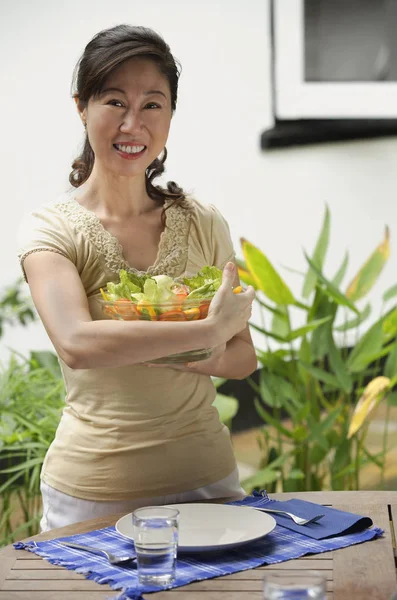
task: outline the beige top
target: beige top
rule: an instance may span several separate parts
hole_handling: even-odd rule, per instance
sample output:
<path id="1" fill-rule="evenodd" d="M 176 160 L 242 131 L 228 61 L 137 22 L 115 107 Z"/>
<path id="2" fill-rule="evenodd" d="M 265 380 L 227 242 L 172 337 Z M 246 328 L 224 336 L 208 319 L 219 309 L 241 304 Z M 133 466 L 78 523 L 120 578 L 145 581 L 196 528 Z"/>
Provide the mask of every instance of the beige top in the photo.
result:
<path id="1" fill-rule="evenodd" d="M 236 466 L 228 429 L 220 423 L 217 411 L 212 405 L 216 395 L 211 377 L 164 368 L 151 370 L 139 365 L 111 368 L 72 369 L 59 359 L 66 387 L 66 403 L 57 432 L 44 461 L 41 478 L 49 485 L 65 493 L 82 499 L 102 501 L 123 500 L 178 493 L 213 483 L 229 475 Z M 26 216 L 20 228 L 19 241 L 21 266 L 27 254 L 39 251 L 53 251 L 65 256 L 76 265 L 88 298 L 91 315 L 94 320 L 105 318 L 97 301 L 99 290 L 109 281 L 117 281 L 119 269 L 135 271 L 125 260 L 118 240 L 105 229 L 96 215 L 79 204 L 71 192 Z M 166 212 L 166 226 L 161 238 L 156 263 L 147 270 L 152 274 L 166 274 L 175 278 L 185 273 L 193 274 L 208 264 L 222 268 L 234 255 L 228 225 L 215 206 L 204 205 L 192 199 L 186 199 L 181 206 L 171 206 Z"/>

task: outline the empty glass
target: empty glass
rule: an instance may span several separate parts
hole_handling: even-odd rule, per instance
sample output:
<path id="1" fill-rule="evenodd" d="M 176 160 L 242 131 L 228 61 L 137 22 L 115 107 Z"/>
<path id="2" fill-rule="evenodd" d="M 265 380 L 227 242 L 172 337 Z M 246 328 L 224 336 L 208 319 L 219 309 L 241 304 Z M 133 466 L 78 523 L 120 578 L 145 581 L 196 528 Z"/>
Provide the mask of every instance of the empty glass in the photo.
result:
<path id="1" fill-rule="evenodd" d="M 326 600 L 326 584 L 325 579 L 321 573 L 316 571 L 278 571 L 280 572 L 265 574 L 264 579 L 264 600 Z"/>
<path id="2" fill-rule="evenodd" d="M 178 528 L 179 510 L 171 508 L 159 506 L 141 508 L 134 511 L 133 516 L 134 545 L 136 550 L 139 582 L 146 585 L 161 586 L 169 584 L 174 580 L 176 563 L 178 536 Z"/>

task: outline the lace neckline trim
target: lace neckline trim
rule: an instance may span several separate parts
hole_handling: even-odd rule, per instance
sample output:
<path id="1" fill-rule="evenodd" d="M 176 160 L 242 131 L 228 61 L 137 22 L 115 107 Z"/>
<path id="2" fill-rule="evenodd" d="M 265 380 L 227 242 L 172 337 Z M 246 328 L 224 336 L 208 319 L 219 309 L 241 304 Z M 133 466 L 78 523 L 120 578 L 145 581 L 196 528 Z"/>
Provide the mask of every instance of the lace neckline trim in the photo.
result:
<path id="1" fill-rule="evenodd" d="M 56 202 L 56 206 L 63 212 L 79 231 L 83 232 L 86 237 L 95 247 L 99 254 L 103 255 L 107 267 L 116 274 L 121 269 L 139 274 L 148 274 L 153 275 L 166 274 L 170 276 L 178 276 L 181 264 L 187 256 L 188 248 L 188 234 L 193 205 L 191 199 L 186 199 L 178 204 L 172 204 L 172 200 L 167 200 L 165 204 L 167 208 L 165 215 L 166 219 L 165 229 L 161 234 L 156 261 L 145 271 L 141 271 L 131 266 L 124 257 L 122 246 L 116 237 L 105 228 L 97 215 L 80 204 L 73 194 L 67 194 Z"/>

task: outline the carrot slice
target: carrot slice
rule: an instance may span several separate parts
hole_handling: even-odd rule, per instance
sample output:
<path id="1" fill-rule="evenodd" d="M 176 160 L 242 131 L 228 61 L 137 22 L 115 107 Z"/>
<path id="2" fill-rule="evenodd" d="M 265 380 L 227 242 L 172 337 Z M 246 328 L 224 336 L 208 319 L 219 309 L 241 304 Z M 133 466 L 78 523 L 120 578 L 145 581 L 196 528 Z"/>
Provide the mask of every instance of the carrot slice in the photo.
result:
<path id="1" fill-rule="evenodd" d="M 168 311 L 161 314 L 158 319 L 161 321 L 185 321 L 186 317 L 183 311 L 179 310 L 170 310 L 172 311 Z"/>

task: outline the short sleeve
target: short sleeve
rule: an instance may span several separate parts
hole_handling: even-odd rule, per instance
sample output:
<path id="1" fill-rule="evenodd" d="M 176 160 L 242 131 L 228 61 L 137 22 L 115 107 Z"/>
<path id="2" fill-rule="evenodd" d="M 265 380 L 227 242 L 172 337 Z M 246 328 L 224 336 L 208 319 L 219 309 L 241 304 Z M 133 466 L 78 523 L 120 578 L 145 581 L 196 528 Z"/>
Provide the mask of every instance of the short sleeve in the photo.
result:
<path id="1" fill-rule="evenodd" d="M 74 242 L 69 230 L 61 214 L 57 211 L 55 207 L 44 207 L 41 209 L 25 215 L 20 225 L 17 236 L 18 256 L 25 281 L 27 281 L 26 274 L 24 268 L 24 261 L 28 255 L 35 252 L 48 251 L 57 253 L 67 258 L 76 264 L 76 250 Z"/>
<path id="2" fill-rule="evenodd" d="M 229 226 L 226 220 L 215 206 L 209 205 L 212 213 L 211 242 L 212 248 L 212 265 L 216 266 L 221 269 L 230 261 L 235 261 L 235 252 L 231 238 Z"/>

